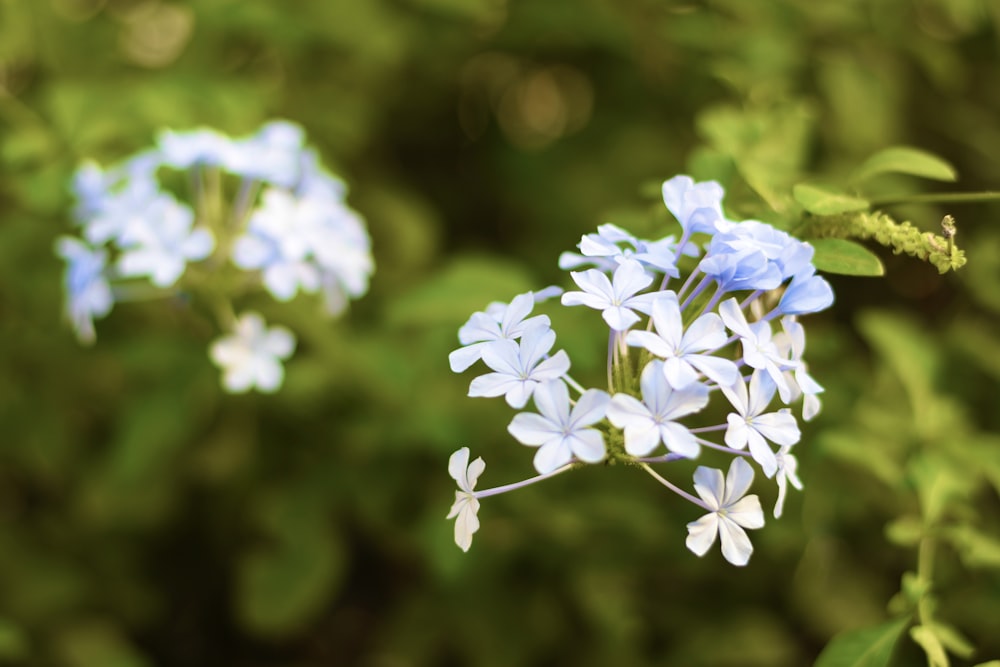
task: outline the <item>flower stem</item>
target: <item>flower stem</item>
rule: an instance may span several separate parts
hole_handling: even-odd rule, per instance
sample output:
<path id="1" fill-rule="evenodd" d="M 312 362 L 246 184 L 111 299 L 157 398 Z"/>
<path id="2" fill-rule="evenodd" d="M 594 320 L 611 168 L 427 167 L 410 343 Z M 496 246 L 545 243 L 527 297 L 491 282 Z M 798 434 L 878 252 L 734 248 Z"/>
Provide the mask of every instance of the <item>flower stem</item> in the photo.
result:
<path id="1" fill-rule="evenodd" d="M 684 491 L 661 476 L 646 463 L 640 461 L 639 466 L 660 483 L 678 495 L 710 512 L 711 510 L 704 502 L 692 495 Z"/>
<path id="2" fill-rule="evenodd" d="M 563 466 L 549 473 L 543 474 L 517 482 L 501 486 L 474 492 L 472 494 L 475 498 L 480 499 L 491 496 L 500 494 L 527 486 L 570 470 L 577 464 L 571 463 Z"/>
<path id="3" fill-rule="evenodd" d="M 891 196 L 879 199 L 879 198 L 869 200 L 870 205 L 874 208 L 894 204 L 927 203 L 968 203 L 992 201 L 1000 200 L 1000 192 L 992 191 L 969 193 L 932 193 Z"/>

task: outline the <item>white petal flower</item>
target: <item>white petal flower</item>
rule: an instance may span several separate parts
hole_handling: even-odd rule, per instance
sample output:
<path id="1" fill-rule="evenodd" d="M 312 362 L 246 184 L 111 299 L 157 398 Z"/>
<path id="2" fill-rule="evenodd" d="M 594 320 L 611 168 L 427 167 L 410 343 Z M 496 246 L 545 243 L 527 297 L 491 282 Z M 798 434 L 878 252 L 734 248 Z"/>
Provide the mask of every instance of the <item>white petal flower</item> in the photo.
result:
<path id="1" fill-rule="evenodd" d="M 640 378 L 640 384 L 643 398 L 642 402 L 626 394 L 616 394 L 608 407 L 608 418 L 616 427 L 624 429 L 625 445 L 626 452 L 633 456 L 647 456 L 662 441 L 669 451 L 694 459 L 700 452 L 700 444 L 688 428 L 676 421 L 681 417 L 697 412 L 707 405 L 709 398 L 709 389 L 698 383 L 691 384 L 681 390 L 671 388 L 663 372 L 663 362 L 654 359 L 645 367 Z"/>
<path id="2" fill-rule="evenodd" d="M 797 460 L 795 456 L 790 453 L 791 446 L 783 446 L 776 455 L 778 467 L 776 475 L 776 479 L 778 487 L 778 493 L 774 511 L 774 517 L 779 519 L 782 513 L 788 485 L 789 483 L 798 490 L 802 490 L 803 486 L 797 475 Z"/>
<path id="3" fill-rule="evenodd" d="M 482 396 L 489 397 L 504 395 L 509 405 L 519 409 L 524 407 L 538 384 L 547 380 L 553 380 L 564 376 L 570 368 L 570 361 L 565 351 L 561 350 L 551 357 L 544 358 L 554 344 L 556 336 L 546 323 L 539 323 L 524 332 L 519 343 L 509 340 L 498 340 L 483 350 L 483 360 L 494 372 L 479 376 L 471 381 L 468 395 L 474 397 Z"/>
<path id="4" fill-rule="evenodd" d="M 262 392 L 274 392 L 281 386 L 284 375 L 281 360 L 288 358 L 294 350 L 295 338 L 288 329 L 278 326 L 267 328 L 263 319 L 259 314 L 250 312 L 242 315 L 237 321 L 234 334 L 218 340 L 210 347 L 211 359 L 224 370 L 223 384 L 228 391 L 235 393 L 245 392 L 255 387 Z"/>
<path id="5" fill-rule="evenodd" d="M 783 402 L 788 403 L 792 400 L 792 390 L 784 376 L 784 371 L 797 368 L 800 364 L 784 357 L 772 339 L 772 331 L 769 322 L 763 320 L 749 323 L 734 297 L 720 304 L 719 312 L 726 326 L 740 337 L 744 362 L 752 368 L 766 371 L 773 381 Z"/>
<path id="6" fill-rule="evenodd" d="M 627 334 L 626 341 L 629 345 L 643 347 L 653 354 L 665 360 L 664 371 L 671 386 L 680 389 L 696 381 L 700 373 L 719 384 L 731 384 L 738 375 L 737 366 L 731 360 L 704 353 L 726 345 L 727 337 L 722 319 L 716 313 L 706 313 L 695 320 L 684 330 L 682 315 L 676 293 L 668 291 L 658 294 L 653 303 L 651 317 L 656 332 L 632 330 Z"/>
<path id="7" fill-rule="evenodd" d="M 587 463 L 597 463 L 604 459 L 606 452 L 603 436 L 599 430 L 589 427 L 603 419 L 610 399 L 607 393 L 594 389 L 584 392 L 574 406 L 570 406 L 569 391 L 562 380 L 552 380 L 540 384 L 534 391 L 534 400 L 540 414 L 522 413 L 516 415 L 507 429 L 522 444 L 539 447 L 534 460 L 535 466 L 539 473 L 547 474 L 570 462 L 574 456 Z"/>
<path id="8" fill-rule="evenodd" d="M 772 477 L 778 469 L 775 454 L 768 444 L 768 440 L 784 446 L 792 446 L 800 440 L 800 432 L 795 419 L 787 408 L 771 413 L 765 413 L 776 389 L 770 376 L 756 369 L 751 376 L 749 389 L 741 376 L 732 385 L 720 387 L 738 413 L 729 413 L 727 419 L 728 425 L 725 436 L 726 445 L 737 450 L 749 447 L 750 454 L 761 466 L 767 477 Z"/>
<path id="9" fill-rule="evenodd" d="M 583 291 L 571 291 L 562 295 L 562 304 L 567 306 L 582 305 L 602 311 L 602 317 L 613 331 L 625 331 L 640 320 L 634 309 L 647 314 L 651 311 L 653 294 L 636 294 L 653 283 L 653 276 L 647 273 L 638 261 L 629 259 L 618 265 L 611 280 L 601 271 L 593 269 L 582 272 L 571 272 L 572 278 Z"/>
<path id="10" fill-rule="evenodd" d="M 169 196 L 161 196 L 147 207 L 144 217 L 135 219 L 131 225 L 122 231 L 119 242 L 125 250 L 117 264 L 123 276 L 148 276 L 153 284 L 159 287 L 169 287 L 176 283 L 185 270 L 187 262 L 202 260 L 210 255 L 215 245 L 214 237 L 208 229 L 203 228 L 193 229 L 194 215 L 190 208 L 178 202 Z"/>
<path id="11" fill-rule="evenodd" d="M 467 552 L 471 545 L 473 534 L 478 530 L 480 525 L 477 514 L 479 509 L 479 502 L 474 493 L 474 489 L 479 477 L 485 469 L 485 463 L 480 456 L 469 464 L 470 451 L 468 447 L 463 447 L 452 454 L 449 460 L 449 474 L 456 482 L 460 489 L 456 493 L 455 500 L 446 518 L 450 519 L 455 518 L 455 542 L 463 551 Z"/>
<path id="12" fill-rule="evenodd" d="M 757 495 L 745 496 L 753 479 L 753 468 L 741 457 L 735 457 L 724 481 L 721 470 L 699 466 L 694 475 L 695 489 L 711 513 L 689 524 L 686 546 L 698 556 L 703 556 L 714 543 L 717 535 L 720 539 L 723 556 L 731 563 L 738 566 L 746 565 L 754 549 L 744 529 L 758 529 L 764 526 L 763 512 Z"/>
<path id="13" fill-rule="evenodd" d="M 515 296 L 509 305 L 499 302 L 491 303 L 484 312 L 475 312 L 459 330 L 459 341 L 464 346 L 449 354 L 449 361 L 452 371 L 457 373 L 464 371 L 481 358 L 486 347 L 498 340 L 518 340 L 526 329 L 540 324 L 551 325 L 548 316 L 543 315 L 527 318 L 539 298 L 533 291 Z"/>

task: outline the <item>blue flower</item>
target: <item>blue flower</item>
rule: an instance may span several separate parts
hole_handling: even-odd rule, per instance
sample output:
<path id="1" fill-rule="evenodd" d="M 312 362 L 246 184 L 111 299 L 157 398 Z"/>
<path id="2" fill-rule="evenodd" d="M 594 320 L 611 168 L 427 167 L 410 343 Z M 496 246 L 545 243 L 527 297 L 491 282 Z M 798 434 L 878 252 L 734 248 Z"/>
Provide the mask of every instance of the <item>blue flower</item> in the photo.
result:
<path id="1" fill-rule="evenodd" d="M 678 175 L 662 184 L 662 195 L 665 205 L 678 221 L 686 234 L 699 232 L 713 235 L 716 231 L 716 224 L 724 220 L 721 203 L 724 192 L 720 184 L 714 181 L 695 183 L 691 177 L 684 175 Z"/>
<path id="2" fill-rule="evenodd" d="M 787 403 L 792 400 L 792 391 L 784 376 L 784 371 L 796 369 L 800 363 L 784 357 L 772 338 L 772 330 L 769 322 L 763 319 L 749 324 L 734 297 L 720 304 L 719 312 L 726 326 L 741 339 L 743 361 L 752 368 L 765 371 L 776 386 L 782 400 Z"/>
<path id="3" fill-rule="evenodd" d="M 827 308 L 833 303 L 834 299 L 832 288 L 824 278 L 815 274 L 815 268 L 810 265 L 794 276 L 782 295 L 777 308 L 778 312 L 787 315 L 798 315 L 818 312 Z"/>
<path id="4" fill-rule="evenodd" d="M 86 343 L 92 343 L 96 337 L 92 318 L 106 316 L 114 305 L 114 298 L 105 273 L 107 261 L 107 251 L 93 248 L 78 239 L 66 236 L 58 238 L 55 252 L 67 262 L 64 281 L 67 303 L 66 311 L 80 341 Z"/>

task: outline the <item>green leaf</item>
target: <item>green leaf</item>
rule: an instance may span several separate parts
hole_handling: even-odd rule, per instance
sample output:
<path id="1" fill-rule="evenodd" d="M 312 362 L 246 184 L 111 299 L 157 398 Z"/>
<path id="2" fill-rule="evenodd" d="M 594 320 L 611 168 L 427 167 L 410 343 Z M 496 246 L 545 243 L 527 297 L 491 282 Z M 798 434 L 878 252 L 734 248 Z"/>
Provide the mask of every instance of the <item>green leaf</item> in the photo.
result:
<path id="1" fill-rule="evenodd" d="M 793 187 L 793 197 L 806 211 L 818 215 L 831 215 L 868 210 L 870 206 L 869 201 L 820 187 L 806 184 L 798 184 Z"/>
<path id="2" fill-rule="evenodd" d="M 871 277 L 884 275 L 885 271 L 882 263 L 878 256 L 859 243 L 843 239 L 831 239 L 812 239 L 808 242 L 814 247 L 815 251 L 813 262 L 817 269 L 823 272 L 846 275 Z"/>
<path id="3" fill-rule="evenodd" d="M 855 180 L 865 180 L 876 175 L 886 173 L 896 173 L 913 175 L 935 180 L 954 182 L 957 178 L 957 174 L 954 168 L 948 162 L 926 151 L 908 147 L 899 146 L 885 149 L 873 155 L 864 162 L 854 175 Z"/>
<path id="4" fill-rule="evenodd" d="M 875 627 L 851 631 L 837 635 L 825 648 L 813 667 L 887 667 L 899 638 L 910 621 L 907 616 Z"/>

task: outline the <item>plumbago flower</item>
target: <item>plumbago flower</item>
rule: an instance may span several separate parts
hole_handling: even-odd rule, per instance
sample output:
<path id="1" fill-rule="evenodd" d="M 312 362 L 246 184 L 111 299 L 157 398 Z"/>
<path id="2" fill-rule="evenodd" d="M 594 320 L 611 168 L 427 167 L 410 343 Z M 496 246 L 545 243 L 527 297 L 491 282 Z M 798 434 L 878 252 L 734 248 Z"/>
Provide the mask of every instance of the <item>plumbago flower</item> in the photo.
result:
<path id="1" fill-rule="evenodd" d="M 519 444 L 538 448 L 533 459 L 537 476 L 476 492 L 473 486 L 486 465 L 479 458 L 470 465 L 468 447 L 453 454 L 448 470 L 460 486 L 449 518 L 456 518 L 456 543 L 466 551 L 478 526 L 479 501 L 588 464 L 621 463 L 640 469 L 682 499 L 708 513 L 688 524 L 687 548 L 702 557 L 719 538 L 723 558 L 737 566 L 747 565 L 753 550 L 747 530 L 764 527 L 764 515 L 757 495 L 748 495 L 756 467 L 778 487 L 774 518 L 780 517 L 789 486 L 802 489 L 793 450 L 802 436 L 790 406 L 801 399 L 803 419 L 811 419 L 819 412 L 821 386 L 805 371 L 805 330 L 799 318 L 832 305 L 831 285 L 814 270 L 812 247 L 767 224 L 756 221 L 733 222 L 723 217 L 721 185 L 678 176 L 662 184 L 664 204 L 679 222 L 680 234 L 647 241 L 608 223 L 580 239 L 579 253 L 563 253 L 558 262 L 578 288 L 561 294 L 562 307 L 584 306 L 598 313 L 608 333 L 607 386 L 589 387 L 569 375 L 571 362 L 565 350 L 555 351 L 557 336 L 546 313 L 532 314 L 560 289 L 517 295 L 508 304 L 495 302 L 473 316 L 459 331 L 460 346 L 448 357 L 453 371 L 463 372 L 481 363 L 488 370 L 471 380 L 468 396 L 505 398 L 509 405 L 521 411 L 533 397 L 536 412 L 516 413 L 507 430 Z M 653 467 L 662 465 L 682 475 L 683 461 L 705 458 L 728 460 L 728 469 L 697 465 L 691 494 Z"/>
<path id="2" fill-rule="evenodd" d="M 209 128 L 183 132 L 164 130 L 153 147 L 106 169 L 88 160 L 77 171 L 72 182 L 79 236 L 63 236 L 56 241 L 56 252 L 65 262 L 66 315 L 81 342 L 92 343 L 96 337 L 93 320 L 108 315 L 117 301 L 180 296 L 205 300 L 210 311 L 217 313 L 220 330 L 233 332 L 210 346 L 210 358 L 223 370 L 222 385 L 229 392 L 278 390 L 284 378 L 281 364 L 294 350 L 294 334 L 278 326 L 269 330 L 258 314 L 235 317 L 233 301 L 260 289 L 282 303 L 301 293 L 318 295 L 330 316 L 341 313 L 349 301 L 365 294 L 374 265 L 364 220 L 346 204 L 346 185 L 321 167 L 317 153 L 305 145 L 304 131 L 292 122 L 268 122 L 253 135 L 234 139 Z M 191 191 L 172 191 L 167 185 L 189 182 Z"/>

